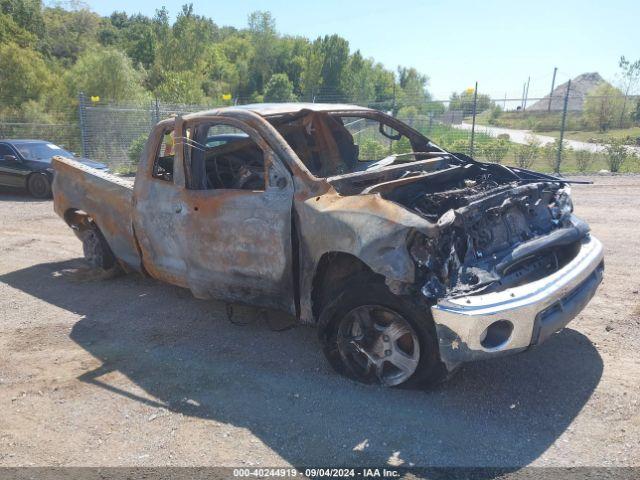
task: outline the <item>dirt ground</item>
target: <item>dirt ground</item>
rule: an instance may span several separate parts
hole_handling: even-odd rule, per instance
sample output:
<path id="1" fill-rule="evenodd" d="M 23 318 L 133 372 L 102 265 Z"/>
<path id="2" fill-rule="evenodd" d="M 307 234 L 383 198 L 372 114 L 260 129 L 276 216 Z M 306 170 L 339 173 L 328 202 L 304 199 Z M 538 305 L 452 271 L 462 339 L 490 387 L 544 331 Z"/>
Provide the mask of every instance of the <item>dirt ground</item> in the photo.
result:
<path id="1" fill-rule="evenodd" d="M 449 382 L 431 391 L 387 389 L 356 384 L 333 374 L 321 355 L 314 328 L 302 327 L 276 332 L 288 319 L 272 314 L 266 317 L 249 308 L 235 308 L 234 325 L 227 320 L 224 303 L 194 300 L 186 291 L 136 276 L 101 279 L 84 278 L 76 269 L 83 267 L 80 242 L 53 212 L 51 202 L 34 201 L 23 195 L 0 192 L 0 466 L 123 466 L 180 465 L 268 466 L 303 465 L 503 466 L 516 468 L 527 465 L 589 466 L 640 465 L 640 176 L 597 176 L 594 185 L 573 187 L 576 209 L 607 248 L 605 280 L 593 301 L 569 327 L 535 350 L 513 357 L 467 365 Z"/>

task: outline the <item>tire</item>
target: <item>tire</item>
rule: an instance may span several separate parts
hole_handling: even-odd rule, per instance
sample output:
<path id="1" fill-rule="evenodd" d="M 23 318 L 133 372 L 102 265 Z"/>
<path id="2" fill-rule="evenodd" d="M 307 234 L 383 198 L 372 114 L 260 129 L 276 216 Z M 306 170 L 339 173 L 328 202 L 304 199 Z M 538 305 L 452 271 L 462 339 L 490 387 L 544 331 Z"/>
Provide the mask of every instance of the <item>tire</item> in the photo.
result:
<path id="1" fill-rule="evenodd" d="M 103 235 L 95 224 L 91 223 L 89 228 L 82 231 L 82 240 L 84 257 L 91 267 L 107 271 L 111 270 L 118 267 L 116 258 Z"/>
<path id="2" fill-rule="evenodd" d="M 385 386 L 414 388 L 431 386 L 446 378 L 446 369 L 440 359 L 434 323 L 429 313 L 407 300 L 392 294 L 385 285 L 372 279 L 370 275 L 358 275 L 347 280 L 346 285 L 330 304 L 323 307 L 319 323 L 319 334 L 325 356 L 331 365 L 337 372 L 362 383 L 379 384 Z M 371 324 L 367 324 L 367 315 Z"/>
<path id="3" fill-rule="evenodd" d="M 46 174 L 40 173 L 33 173 L 28 177 L 27 182 L 27 189 L 30 195 L 35 198 L 42 199 L 46 199 L 51 198 L 52 194 L 51 185 L 50 181 Z"/>

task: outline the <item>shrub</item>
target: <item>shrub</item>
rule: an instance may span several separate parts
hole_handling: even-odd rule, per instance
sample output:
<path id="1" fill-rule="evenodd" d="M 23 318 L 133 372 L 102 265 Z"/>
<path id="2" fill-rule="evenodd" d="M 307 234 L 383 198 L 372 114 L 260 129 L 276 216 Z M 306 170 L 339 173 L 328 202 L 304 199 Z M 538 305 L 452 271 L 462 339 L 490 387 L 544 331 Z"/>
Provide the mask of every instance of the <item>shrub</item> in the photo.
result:
<path id="1" fill-rule="evenodd" d="M 416 106 L 411 105 L 409 106 L 405 106 L 399 109 L 397 115 L 397 117 L 402 119 L 411 121 L 417 117 L 419 112 Z"/>
<path id="2" fill-rule="evenodd" d="M 558 150 L 560 146 L 558 138 L 554 142 L 546 144 L 542 149 L 542 154 L 546 162 L 552 171 L 558 173 L 560 172 L 561 164 L 562 160 L 567 157 L 571 153 L 572 149 L 563 140 L 562 151 L 562 155 L 560 159 L 558 159 Z"/>
<path id="3" fill-rule="evenodd" d="M 495 105 L 490 111 L 490 114 L 488 119 L 488 123 L 492 125 L 494 125 L 502 113 L 502 109 L 499 105 Z"/>
<path id="4" fill-rule="evenodd" d="M 605 149 L 606 155 L 607 153 L 606 160 L 610 171 L 614 173 L 618 172 L 630 155 L 623 141 L 619 139 L 610 138 L 606 140 Z"/>
<path id="5" fill-rule="evenodd" d="M 147 138 L 147 135 L 141 135 L 132 142 L 129 147 L 128 152 L 128 157 L 133 164 L 136 165 L 139 163 L 142 153 L 144 149 Z"/>
<path id="6" fill-rule="evenodd" d="M 389 147 L 384 145 L 376 140 L 370 139 L 364 139 L 359 145 L 359 159 L 365 161 L 378 160 L 383 158 L 389 154 Z"/>
<path id="7" fill-rule="evenodd" d="M 481 154 L 487 161 L 500 164 L 506 156 L 510 149 L 510 145 L 508 141 L 501 139 L 496 140 L 492 140 L 481 145 L 479 150 Z"/>
<path id="8" fill-rule="evenodd" d="M 534 137 L 529 136 L 526 144 L 518 145 L 515 150 L 515 157 L 516 165 L 521 168 L 529 169 L 533 164 L 537 155 L 539 154 L 540 148 L 540 142 Z"/>
<path id="9" fill-rule="evenodd" d="M 469 140 L 467 139 L 459 138 L 451 142 L 446 145 L 447 150 L 457 153 L 469 154 Z"/>
<path id="10" fill-rule="evenodd" d="M 594 161 L 594 157 L 595 157 L 593 153 L 587 150 L 576 150 L 574 154 L 575 156 L 577 170 L 582 173 L 587 172 L 592 165 Z"/>
<path id="11" fill-rule="evenodd" d="M 392 153 L 396 154 L 409 153 L 413 151 L 412 146 L 410 140 L 406 137 L 403 136 L 401 139 L 392 143 Z"/>

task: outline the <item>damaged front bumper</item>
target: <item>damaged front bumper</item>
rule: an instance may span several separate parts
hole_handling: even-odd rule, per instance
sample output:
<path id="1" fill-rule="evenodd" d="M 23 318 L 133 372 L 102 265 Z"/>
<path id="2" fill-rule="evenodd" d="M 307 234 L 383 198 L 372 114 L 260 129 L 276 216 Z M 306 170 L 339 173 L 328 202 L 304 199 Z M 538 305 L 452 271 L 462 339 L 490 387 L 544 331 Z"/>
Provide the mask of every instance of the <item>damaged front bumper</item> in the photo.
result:
<path id="1" fill-rule="evenodd" d="M 567 265 L 550 275 L 536 281 L 498 292 L 443 299 L 431 308 L 437 331 L 441 358 L 450 372 L 461 363 L 521 352 L 534 345 L 541 343 L 568 323 L 582 310 L 593 296 L 602 279 L 604 267 L 602 244 L 595 237 L 587 235 L 582 241 L 578 253 Z"/>

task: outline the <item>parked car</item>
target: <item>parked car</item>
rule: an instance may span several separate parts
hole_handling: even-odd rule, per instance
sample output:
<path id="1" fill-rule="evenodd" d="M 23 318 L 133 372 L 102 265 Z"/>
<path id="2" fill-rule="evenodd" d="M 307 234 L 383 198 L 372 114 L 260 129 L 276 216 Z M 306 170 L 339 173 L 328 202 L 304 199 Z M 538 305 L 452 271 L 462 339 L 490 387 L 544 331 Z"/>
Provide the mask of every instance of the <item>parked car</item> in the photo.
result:
<path id="1" fill-rule="evenodd" d="M 52 143 L 41 140 L 18 140 L 0 140 L 0 185 L 25 189 L 33 196 L 37 198 L 49 198 L 51 194 L 51 185 L 53 174 L 51 166 L 52 156 L 59 155 L 70 158 L 75 158 L 74 154 Z M 79 162 L 96 169 L 106 171 L 107 165 L 82 158 L 77 158 Z"/>
<path id="2" fill-rule="evenodd" d="M 466 155 L 446 151 L 406 124 L 379 111 L 351 105 L 294 104 L 261 104 L 217 109 L 165 120 L 154 127 L 141 157 L 134 183 L 87 167 L 70 158 L 54 157 L 54 209 L 82 240 L 86 261 L 100 269 L 122 268 L 190 289 L 194 296 L 282 309 L 304 323 L 317 325 L 325 356 L 336 370 L 356 380 L 389 386 L 430 384 L 441 379 L 465 362 L 522 352 L 545 341 L 577 315 L 595 293 L 603 275 L 603 246 L 574 214 L 567 180 L 527 170 L 477 161 Z M 167 156 L 162 140 L 172 133 L 180 140 Z"/>

